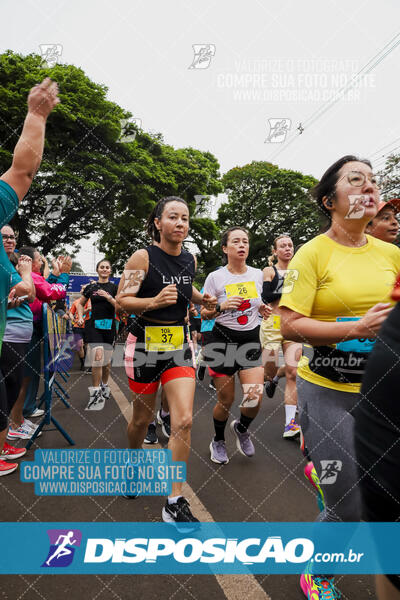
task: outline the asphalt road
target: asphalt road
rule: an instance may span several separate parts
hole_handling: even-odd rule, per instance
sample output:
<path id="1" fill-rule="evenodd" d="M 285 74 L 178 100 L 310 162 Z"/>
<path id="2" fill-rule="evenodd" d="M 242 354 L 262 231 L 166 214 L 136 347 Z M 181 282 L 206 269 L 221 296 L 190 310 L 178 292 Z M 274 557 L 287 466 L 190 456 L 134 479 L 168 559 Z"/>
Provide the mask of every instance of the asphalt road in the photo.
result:
<path id="1" fill-rule="evenodd" d="M 227 444 L 230 461 L 228 465 L 215 465 L 209 459 L 209 443 L 213 434 L 212 410 L 215 400 L 214 392 L 208 388 L 209 380 L 207 374 L 204 382 L 199 382 L 196 393 L 192 437 L 192 450 L 188 466 L 188 483 L 195 494 L 191 504 L 194 514 L 198 505 L 205 507 L 207 518 L 217 521 L 314 521 L 318 512 L 314 491 L 303 475 L 304 461 L 297 441 L 282 439 L 284 414 L 282 387 L 281 383 L 272 400 L 264 397 L 262 409 L 251 427 L 257 454 L 249 460 L 238 453 L 231 433 L 227 428 Z M 133 599 L 152 600 L 157 598 L 187 600 L 236 599 L 246 596 L 247 600 L 300 600 L 304 598 L 298 583 L 298 576 L 289 575 L 225 576 L 221 578 L 205 575 L 96 576 L 72 575 L 3 575 L 1 581 L 0 600 L 56 600 L 82 598 L 86 600 Z M 118 497 L 39 497 L 34 494 L 33 484 L 20 482 L 18 471 L 0 479 L 0 503 L 3 521 L 77 521 L 90 522 L 119 521 L 160 521 L 163 499 L 159 497 L 143 497 L 133 501 Z M 59 401 L 54 401 L 53 414 L 74 439 L 78 448 L 126 448 L 126 418 L 121 411 L 121 404 L 112 399 L 101 412 L 85 412 L 91 375 L 79 373 L 75 364 L 67 385 L 72 407 L 68 409 Z M 376 599 L 372 576 L 337 576 L 336 581 L 344 600 Z M 45 432 L 25 458 L 33 460 L 33 448 L 65 448 L 70 447 L 57 430 L 50 430 Z M 131 397 L 123 368 L 112 368 L 113 385 L 120 389 L 118 399 Z M 232 412 L 235 417 L 239 411 L 239 385 L 237 385 L 237 398 Z M 167 444 L 159 427 L 159 439 L 162 446 Z"/>

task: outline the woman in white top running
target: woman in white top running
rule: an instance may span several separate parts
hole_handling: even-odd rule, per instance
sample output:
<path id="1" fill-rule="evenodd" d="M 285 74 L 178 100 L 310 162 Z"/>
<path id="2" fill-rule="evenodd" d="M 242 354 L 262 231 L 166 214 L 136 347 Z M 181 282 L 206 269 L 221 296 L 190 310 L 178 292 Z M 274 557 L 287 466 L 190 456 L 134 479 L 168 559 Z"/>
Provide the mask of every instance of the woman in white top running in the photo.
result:
<path id="1" fill-rule="evenodd" d="M 247 230 L 241 227 L 232 227 L 223 234 L 221 241 L 222 249 L 227 261 L 225 266 L 209 274 L 204 284 L 204 292 L 217 297 L 218 304 L 215 311 L 202 309 L 202 319 L 215 318 L 215 325 L 207 340 L 203 353 L 216 387 L 217 401 L 213 412 L 215 435 L 210 444 L 211 461 L 224 465 L 229 462 L 226 449 L 224 433 L 235 393 L 235 374 L 238 373 L 243 390 L 243 399 L 240 405 L 240 418 L 233 420 L 230 426 L 236 438 L 236 447 L 242 455 L 249 457 L 254 456 L 255 450 L 248 431 L 249 426 L 259 411 L 262 395 L 264 378 L 259 337 L 260 322 L 259 315 L 265 308 L 261 299 L 263 280 L 262 270 L 247 266 L 246 262 L 249 252 L 249 240 Z"/>

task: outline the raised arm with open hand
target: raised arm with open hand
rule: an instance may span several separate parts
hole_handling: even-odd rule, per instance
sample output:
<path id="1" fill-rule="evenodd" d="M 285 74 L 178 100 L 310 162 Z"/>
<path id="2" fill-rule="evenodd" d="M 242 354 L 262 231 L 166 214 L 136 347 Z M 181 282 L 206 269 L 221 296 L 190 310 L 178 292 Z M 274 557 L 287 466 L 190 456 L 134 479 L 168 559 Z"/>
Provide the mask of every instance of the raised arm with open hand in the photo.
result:
<path id="1" fill-rule="evenodd" d="M 11 186 L 17 195 L 20 202 L 28 191 L 34 177 L 40 165 L 42 159 L 44 143 L 46 121 L 48 116 L 53 109 L 60 101 L 58 97 L 58 85 L 47 77 L 42 83 L 38 84 L 32 88 L 28 96 L 28 112 L 26 117 L 21 135 L 14 150 L 12 165 L 0 178 Z"/>

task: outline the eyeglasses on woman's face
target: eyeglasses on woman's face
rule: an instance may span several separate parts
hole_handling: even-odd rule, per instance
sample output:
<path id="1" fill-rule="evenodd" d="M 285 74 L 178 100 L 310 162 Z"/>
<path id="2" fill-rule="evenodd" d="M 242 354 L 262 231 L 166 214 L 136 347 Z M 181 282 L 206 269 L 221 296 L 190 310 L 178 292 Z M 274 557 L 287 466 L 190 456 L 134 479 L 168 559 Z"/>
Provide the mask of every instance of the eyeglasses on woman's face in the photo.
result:
<path id="1" fill-rule="evenodd" d="M 362 187 L 365 183 L 367 179 L 366 174 L 360 171 L 349 171 L 339 178 L 338 182 L 346 177 L 349 184 L 354 187 Z M 367 176 L 369 181 L 374 187 L 379 188 L 379 176 L 375 175 L 371 173 Z"/>

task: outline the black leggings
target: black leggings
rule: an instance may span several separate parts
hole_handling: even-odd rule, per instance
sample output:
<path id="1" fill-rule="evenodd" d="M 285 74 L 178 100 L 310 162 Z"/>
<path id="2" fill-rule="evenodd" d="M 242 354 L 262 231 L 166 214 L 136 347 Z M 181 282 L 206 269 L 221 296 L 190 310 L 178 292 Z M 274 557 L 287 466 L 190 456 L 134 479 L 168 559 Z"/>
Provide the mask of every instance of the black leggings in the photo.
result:
<path id="1" fill-rule="evenodd" d="M 28 345 L 27 343 L 15 343 L 3 341 L 0 359 L 0 432 L 8 427 L 8 417 L 17 399 L 22 383 L 24 368 L 24 361 Z"/>
<path id="2" fill-rule="evenodd" d="M 361 391 L 361 400 L 356 412 L 355 436 L 357 457 L 359 468 L 365 520 L 383 522 L 400 520 L 400 408 L 399 396 L 400 376 L 400 302 L 395 307 L 383 325 L 368 361 Z M 400 577 L 389 574 L 389 580 L 400 590 Z"/>

